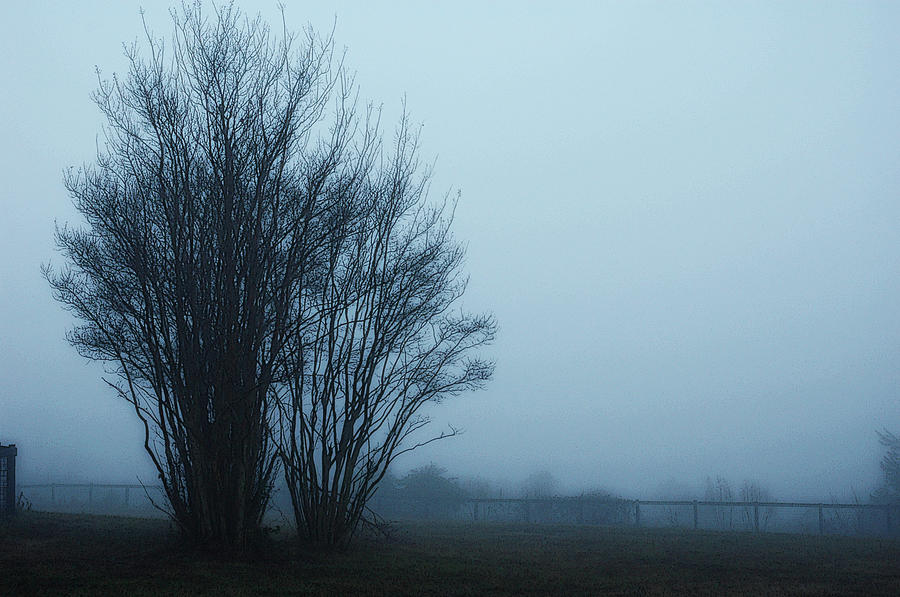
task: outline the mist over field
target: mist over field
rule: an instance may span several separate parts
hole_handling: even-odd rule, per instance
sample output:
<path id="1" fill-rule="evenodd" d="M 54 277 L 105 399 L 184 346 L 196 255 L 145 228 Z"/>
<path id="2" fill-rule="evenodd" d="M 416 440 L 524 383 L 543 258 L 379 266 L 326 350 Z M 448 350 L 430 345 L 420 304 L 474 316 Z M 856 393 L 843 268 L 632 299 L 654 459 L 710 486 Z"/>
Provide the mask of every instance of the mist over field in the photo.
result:
<path id="1" fill-rule="evenodd" d="M 708 478 L 757 482 L 780 500 L 866 499 L 880 483 L 878 429 L 900 430 L 900 200 L 900 70 L 899 6 L 891 3 L 805 2 L 776 3 L 489 3 L 290 3 L 284 12 L 289 29 L 332 30 L 365 100 L 381 105 L 389 134 L 405 102 L 414 123 L 421 123 L 421 156 L 436 163 L 430 194 L 461 191 L 452 232 L 467 246 L 465 309 L 493 312 L 500 326 L 496 342 L 481 352 L 497 363 L 487 390 L 458 396 L 429 407 L 433 433 L 459 427 L 462 435 L 428 445 L 401 458 L 396 474 L 434 462 L 459 479 L 478 477 L 515 492 L 532 473 L 550 471 L 565 495 L 601 489 L 626 497 L 702 497 Z M 143 430 L 132 409 L 104 383 L 102 366 L 82 360 L 64 339 L 75 320 L 53 300 L 39 266 L 62 263 L 53 246 L 54 223 L 82 223 L 62 184 L 63 169 L 93 160 L 103 120 L 89 96 L 97 85 L 96 64 L 104 78 L 126 71 L 121 45 L 144 37 L 138 2 L 24 2 L 6 7 L 0 23 L 0 417 L 0 444 L 17 443 L 19 483 L 153 481 L 156 474 L 142 448 Z M 166 2 L 144 6 L 147 25 L 159 36 L 170 32 Z M 242 10 L 281 23 L 275 2 L 241 2 Z"/>

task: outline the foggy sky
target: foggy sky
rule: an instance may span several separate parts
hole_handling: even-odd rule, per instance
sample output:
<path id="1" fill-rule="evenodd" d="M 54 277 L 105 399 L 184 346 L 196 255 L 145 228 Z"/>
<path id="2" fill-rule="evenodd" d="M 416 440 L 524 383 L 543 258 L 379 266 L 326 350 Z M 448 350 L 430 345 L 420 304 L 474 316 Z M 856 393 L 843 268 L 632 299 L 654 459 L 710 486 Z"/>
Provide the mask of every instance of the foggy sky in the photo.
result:
<path id="1" fill-rule="evenodd" d="M 346 47 L 363 96 L 383 105 L 389 133 L 405 98 L 414 121 L 422 122 L 423 159 L 437 158 L 433 194 L 461 190 L 454 233 L 468 245 L 466 308 L 494 311 L 501 330 L 489 353 L 497 362 L 496 378 L 485 391 L 455 398 L 432 409 L 435 433 L 449 423 L 466 431 L 461 437 L 430 445 L 401 462 L 403 468 L 434 461 L 458 475 L 478 475 L 514 484 L 538 469 L 553 470 L 568 491 L 602 487 L 637 498 L 701 487 L 706 476 L 759 480 L 777 499 L 867 495 L 879 480 L 876 428 L 900 429 L 900 260 L 900 68 L 900 5 L 874 2 L 552 3 L 289 2 L 285 18 L 295 31 L 308 22 Z M 19 444 L 21 482 L 56 480 L 130 481 L 154 476 L 141 447 L 142 431 L 130 408 L 101 381 L 102 368 L 81 359 L 63 340 L 72 320 L 53 300 L 39 270 L 41 263 L 62 263 L 52 244 L 54 222 L 80 222 L 62 185 L 62 169 L 92 160 L 103 121 L 88 96 L 96 86 L 95 64 L 108 76 L 126 71 L 121 46 L 142 36 L 138 2 L 19 2 L 5 3 L 0 15 L 0 440 Z M 171 34 L 165 3 L 146 3 L 147 22 L 158 36 Z M 275 2 L 240 2 L 242 9 L 279 23 Z"/>

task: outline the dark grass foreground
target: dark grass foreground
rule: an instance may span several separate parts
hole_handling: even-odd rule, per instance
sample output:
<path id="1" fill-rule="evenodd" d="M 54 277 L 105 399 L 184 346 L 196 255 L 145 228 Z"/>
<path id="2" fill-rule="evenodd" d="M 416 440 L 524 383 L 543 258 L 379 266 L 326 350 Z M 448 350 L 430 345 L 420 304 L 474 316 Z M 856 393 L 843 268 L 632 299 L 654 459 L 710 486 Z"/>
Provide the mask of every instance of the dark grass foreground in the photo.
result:
<path id="1" fill-rule="evenodd" d="M 0 595 L 355 595 L 598 595 L 607 594 L 650 595 L 900 595 L 900 542 L 861 538 L 705 532 L 658 529 L 635 529 L 477 523 L 405 524 L 396 526 L 393 539 L 362 539 L 346 553 L 316 554 L 299 550 L 293 542 L 274 540 L 260 548 L 253 556 L 231 561 L 190 552 L 177 544 L 167 521 L 157 520 L 28 512 L 0 525 Z"/>

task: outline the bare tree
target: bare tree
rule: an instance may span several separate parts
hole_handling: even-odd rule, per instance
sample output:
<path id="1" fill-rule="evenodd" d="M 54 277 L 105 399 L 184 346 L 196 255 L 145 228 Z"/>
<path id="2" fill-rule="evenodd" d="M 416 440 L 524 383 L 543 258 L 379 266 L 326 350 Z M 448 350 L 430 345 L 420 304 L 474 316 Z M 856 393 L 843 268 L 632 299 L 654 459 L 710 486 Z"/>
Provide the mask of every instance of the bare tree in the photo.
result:
<path id="1" fill-rule="evenodd" d="M 881 445 L 886 449 L 880 464 L 883 475 L 883 483 L 872 495 L 874 501 L 882 503 L 895 503 L 900 501 L 900 438 L 886 429 L 882 432 L 877 432 Z"/>
<path id="2" fill-rule="evenodd" d="M 411 134 L 404 117 L 390 153 L 365 142 L 363 146 L 373 150 L 365 173 L 343 188 L 343 202 L 334 202 L 336 228 L 323 255 L 322 265 L 296 304 L 297 319 L 310 323 L 292 336 L 285 352 L 285 371 L 296 372 L 281 389 L 279 449 L 299 531 L 311 541 L 332 545 L 346 545 L 364 518 L 367 503 L 390 465 L 400 454 L 456 433 L 455 429 L 422 438 L 416 433 L 430 422 L 423 406 L 464 391 L 479 388 L 492 376 L 493 364 L 471 355 L 474 349 L 490 341 L 496 332 L 492 317 L 453 310 L 468 282 L 461 272 L 464 250 L 450 235 L 451 203 L 429 204 L 427 197 L 428 172 L 419 172 L 416 135 Z M 378 138 L 377 131 L 371 131 L 364 138 Z"/>
<path id="3" fill-rule="evenodd" d="M 297 342 L 299 294 L 330 230 L 335 190 L 353 176 L 355 161 L 350 151 L 349 80 L 332 67 L 332 43 L 314 36 L 275 35 L 258 19 L 249 19 L 229 5 L 209 17 L 195 4 L 172 13 L 176 30 L 168 45 L 148 33 L 146 58 L 134 46 L 126 52 L 131 64 L 126 77 L 101 82 L 94 98 L 106 118 L 105 141 L 95 164 L 69 173 L 65 183 L 88 227 L 57 229 L 56 241 L 68 264 L 63 270 L 44 270 L 57 298 L 83 322 L 68 337 L 84 356 L 106 362 L 114 376 L 109 383 L 132 405 L 145 427 L 144 445 L 159 473 L 169 503 L 164 506 L 188 537 L 208 547 L 240 548 L 260 527 L 277 462 L 268 431 L 275 410 L 272 404 L 273 386 L 286 376 L 282 355 L 286 342 Z M 323 125 L 334 86 L 339 88 L 336 120 L 328 126 Z"/>
<path id="4" fill-rule="evenodd" d="M 557 494 L 559 487 L 559 481 L 550 471 L 542 470 L 530 474 L 521 485 L 520 494 L 525 498 L 548 498 Z"/>
<path id="5" fill-rule="evenodd" d="M 727 479 L 721 476 L 717 476 L 714 483 L 711 478 L 707 477 L 705 494 L 704 499 L 708 501 L 727 502 L 734 502 L 734 494 L 731 485 Z M 730 530 L 734 528 L 734 506 L 714 506 L 714 512 L 716 527 L 723 530 Z"/>
<path id="6" fill-rule="evenodd" d="M 746 480 L 742 485 L 740 489 L 740 501 L 747 502 L 773 502 L 774 500 L 770 492 L 757 481 Z M 756 524 L 756 512 L 753 506 L 744 506 L 741 513 L 744 524 L 748 529 L 754 528 Z M 775 507 L 769 506 L 763 508 L 761 518 L 759 521 L 759 529 L 765 531 L 768 527 L 769 523 L 774 517 L 776 513 Z"/>

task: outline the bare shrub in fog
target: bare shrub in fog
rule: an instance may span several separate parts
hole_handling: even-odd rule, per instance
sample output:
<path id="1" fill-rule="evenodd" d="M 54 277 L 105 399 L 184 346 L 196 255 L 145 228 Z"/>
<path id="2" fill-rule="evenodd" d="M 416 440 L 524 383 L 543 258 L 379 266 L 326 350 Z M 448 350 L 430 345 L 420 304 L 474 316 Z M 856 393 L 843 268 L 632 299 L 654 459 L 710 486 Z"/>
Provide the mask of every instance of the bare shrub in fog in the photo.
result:
<path id="1" fill-rule="evenodd" d="M 469 497 L 477 499 L 494 498 L 502 497 L 502 487 L 485 478 L 476 476 L 477 477 L 466 477 L 461 480 L 461 485 Z"/>
<path id="2" fill-rule="evenodd" d="M 882 484 L 872 495 L 874 501 L 881 503 L 895 503 L 900 502 L 900 438 L 885 429 L 883 432 L 878 432 L 879 441 L 885 449 L 880 465 L 882 472 Z"/>
<path id="3" fill-rule="evenodd" d="M 667 524 L 672 527 L 676 527 L 680 526 L 679 514 L 678 507 L 669 505 L 664 507 L 664 513 L 665 519 Z"/>
<path id="4" fill-rule="evenodd" d="M 424 404 L 482 386 L 492 376 L 493 364 L 472 356 L 471 350 L 491 340 L 496 329 L 492 317 L 453 311 L 467 284 L 461 269 L 464 251 L 449 233 L 454 204 L 427 202 L 428 173 L 418 168 L 416 138 L 403 118 L 390 152 L 382 150 L 376 110 L 357 113 L 353 80 L 332 63 L 332 42 L 309 33 L 301 40 L 286 32 L 278 40 L 260 20 L 248 20 L 229 4 L 208 19 L 195 4 L 174 15 L 175 33 L 169 47 L 148 33 L 149 57 L 130 48 L 128 76 L 102 82 L 94 98 L 106 118 L 105 143 L 95 163 L 67 175 L 66 186 L 87 223 L 87 229 L 59 228 L 55 239 L 69 266 L 61 271 L 44 268 L 56 298 L 83 321 L 68 337 L 83 356 L 106 362 L 116 378 L 108 383 L 133 406 L 145 429 L 144 447 L 158 470 L 168 503 L 164 507 L 187 536 L 205 546 L 242 547 L 260 528 L 278 463 L 282 463 L 299 530 L 310 538 L 331 544 L 351 537 L 379 480 L 397 455 L 452 432 L 425 439 L 413 435 L 429 422 L 419 411 Z"/>
<path id="5" fill-rule="evenodd" d="M 706 501 L 729 502 L 734 502 L 734 493 L 728 480 L 718 475 L 714 481 L 708 477 L 704 498 Z M 726 530 L 730 530 L 734 528 L 734 507 L 730 506 L 714 506 L 714 517 L 716 528 Z"/>
<path id="6" fill-rule="evenodd" d="M 660 483 L 654 493 L 655 499 L 664 500 L 676 500 L 683 501 L 696 499 L 696 494 L 694 489 L 680 482 L 673 478 L 670 478 Z M 668 505 L 663 508 L 663 514 L 666 524 L 672 527 L 678 527 L 685 523 L 682 517 L 689 514 L 687 510 L 683 507 Z"/>
<path id="7" fill-rule="evenodd" d="M 740 497 L 739 501 L 748 502 L 772 502 L 774 499 L 768 490 L 762 486 L 759 482 L 747 480 L 743 483 L 740 490 Z M 766 530 L 770 521 L 775 517 L 775 507 L 764 507 L 759 510 L 759 526 L 760 530 Z M 743 522 L 747 528 L 755 528 L 756 521 L 755 520 L 756 512 L 754 506 L 744 506 L 741 513 Z"/>
<path id="8" fill-rule="evenodd" d="M 267 428 L 274 411 L 271 401 L 272 387 L 284 377 L 282 353 L 300 323 L 295 307 L 331 221 L 324 217 L 354 170 L 348 157 L 349 121 L 341 110 L 326 137 L 313 132 L 322 122 L 333 86 L 343 79 L 331 71 L 331 42 L 313 36 L 275 38 L 260 20 L 248 20 L 231 6 L 220 7 L 209 20 L 195 4 L 174 15 L 175 32 L 169 45 L 148 35 L 149 54 L 144 59 L 134 46 L 125 53 L 131 63 L 126 77 L 103 81 L 93 97 L 106 118 L 105 141 L 94 164 L 69 173 L 65 183 L 88 228 L 58 228 L 55 240 L 69 266 L 60 271 L 44 269 L 56 297 L 83 322 L 68 337 L 83 356 L 106 362 L 116 378 L 108 383 L 132 404 L 145 429 L 144 446 L 159 473 L 168 504 L 164 506 L 188 537 L 206 546 L 240 547 L 259 529 L 277 463 Z"/>
<path id="9" fill-rule="evenodd" d="M 329 237 L 314 283 L 291 307 L 307 325 L 290 331 L 284 353 L 285 369 L 292 372 L 280 389 L 278 446 L 299 529 L 309 540 L 331 544 L 347 543 L 364 517 L 366 506 L 391 463 L 400 455 L 418 447 L 455 434 L 455 430 L 423 437 L 417 434 L 430 420 L 421 410 L 427 404 L 482 387 L 492 375 L 494 365 L 473 355 L 473 351 L 493 339 L 496 327 L 490 315 L 473 315 L 454 309 L 468 283 L 461 270 L 464 251 L 451 235 L 452 206 L 446 202 L 434 206 L 427 201 L 428 173 L 419 172 L 416 138 L 402 121 L 390 154 L 374 151 L 365 169 L 348 182 L 331 219 L 337 224 Z"/>
<path id="10" fill-rule="evenodd" d="M 522 483 L 520 489 L 521 496 L 525 498 L 548 498 L 557 494 L 559 487 L 559 480 L 550 472 L 545 470 L 535 472 L 529 475 Z"/>
<path id="11" fill-rule="evenodd" d="M 520 487 L 520 494 L 522 498 L 543 500 L 556 496 L 558 492 L 559 482 L 555 475 L 545 470 L 532 473 L 523 481 Z M 552 516 L 555 504 L 548 502 L 533 504 L 523 503 L 525 520 L 531 522 L 542 520 L 547 522 Z"/>
<path id="12" fill-rule="evenodd" d="M 859 508 L 827 508 L 824 520 L 825 533 L 854 534 L 860 535 L 865 533 L 866 527 L 872 523 L 872 512 Z M 856 491 L 851 489 L 851 497 L 841 497 L 830 493 L 829 502 L 833 504 L 851 503 L 857 505 L 863 504 Z M 880 511 L 876 516 L 881 515 Z"/>

